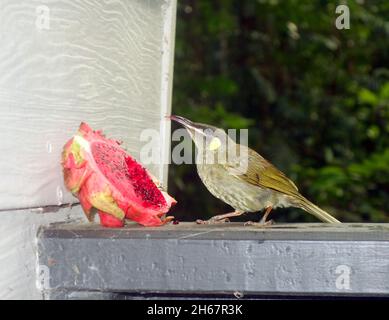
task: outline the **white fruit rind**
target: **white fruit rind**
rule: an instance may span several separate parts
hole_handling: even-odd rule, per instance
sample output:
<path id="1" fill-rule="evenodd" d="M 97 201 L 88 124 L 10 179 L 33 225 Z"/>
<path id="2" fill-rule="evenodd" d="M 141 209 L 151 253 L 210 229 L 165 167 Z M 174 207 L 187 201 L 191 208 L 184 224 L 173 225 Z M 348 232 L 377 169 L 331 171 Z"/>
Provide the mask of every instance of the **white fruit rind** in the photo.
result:
<path id="1" fill-rule="evenodd" d="M 86 152 L 91 153 L 91 150 L 89 142 L 86 139 L 79 135 L 75 135 L 74 137 L 74 141 L 76 141 Z"/>

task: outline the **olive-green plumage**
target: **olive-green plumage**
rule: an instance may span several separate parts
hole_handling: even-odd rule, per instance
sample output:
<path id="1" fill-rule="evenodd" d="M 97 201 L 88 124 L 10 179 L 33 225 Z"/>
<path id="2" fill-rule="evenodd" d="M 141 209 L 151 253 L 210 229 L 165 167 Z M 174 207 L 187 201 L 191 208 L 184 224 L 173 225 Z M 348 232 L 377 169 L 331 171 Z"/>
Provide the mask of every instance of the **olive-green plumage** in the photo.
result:
<path id="1" fill-rule="evenodd" d="M 288 177 L 263 157 L 251 149 L 243 145 L 237 144 L 221 129 L 209 125 L 193 122 L 180 116 L 171 116 L 171 119 L 181 123 L 187 130 L 195 143 L 198 150 L 198 155 L 196 163 L 200 178 L 211 193 L 234 208 L 235 212 L 230 215 L 221 215 L 225 217 L 236 216 L 246 212 L 256 212 L 268 207 L 267 215 L 272 208 L 283 207 L 298 207 L 312 214 L 322 221 L 330 223 L 339 223 L 339 221 L 326 212 L 315 205 L 301 195 L 296 186 Z"/>

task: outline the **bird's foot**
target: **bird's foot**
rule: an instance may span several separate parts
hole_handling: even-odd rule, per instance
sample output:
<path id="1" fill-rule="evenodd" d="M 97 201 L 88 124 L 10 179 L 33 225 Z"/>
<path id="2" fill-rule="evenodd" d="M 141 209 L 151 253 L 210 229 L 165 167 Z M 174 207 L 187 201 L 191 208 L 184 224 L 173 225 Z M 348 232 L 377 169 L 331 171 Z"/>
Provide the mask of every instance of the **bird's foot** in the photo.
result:
<path id="1" fill-rule="evenodd" d="M 272 210 L 272 206 L 268 206 L 262 218 L 259 222 L 255 222 L 249 221 L 244 224 L 244 226 L 250 225 L 251 226 L 255 226 L 261 228 L 263 228 L 271 226 L 275 222 L 272 220 L 268 220 L 267 222 L 267 218 L 270 213 Z"/>
<path id="2" fill-rule="evenodd" d="M 272 226 L 272 225 L 276 223 L 272 220 L 268 220 L 270 221 L 262 222 L 263 221 L 257 222 L 249 221 L 244 223 L 244 226 L 253 226 L 261 228 L 264 228 Z"/>
<path id="3" fill-rule="evenodd" d="M 197 219 L 196 222 L 198 224 L 213 224 L 226 223 L 230 222 L 230 220 L 229 218 L 225 218 L 215 219 L 218 217 L 216 216 L 207 220 Z"/>
<path id="4" fill-rule="evenodd" d="M 201 219 L 196 220 L 196 223 L 199 224 L 217 224 L 221 223 L 230 222 L 229 218 L 234 217 L 236 217 L 241 215 L 245 212 L 238 211 L 234 211 L 234 212 L 227 213 L 214 216 L 207 220 L 199 220 Z"/>

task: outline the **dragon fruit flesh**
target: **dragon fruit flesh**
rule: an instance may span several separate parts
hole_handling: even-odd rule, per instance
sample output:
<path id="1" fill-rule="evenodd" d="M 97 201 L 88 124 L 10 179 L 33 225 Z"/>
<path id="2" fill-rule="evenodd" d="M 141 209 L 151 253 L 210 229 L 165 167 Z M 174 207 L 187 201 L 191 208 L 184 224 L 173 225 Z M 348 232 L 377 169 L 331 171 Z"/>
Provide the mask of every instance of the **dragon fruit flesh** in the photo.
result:
<path id="1" fill-rule="evenodd" d="M 165 215 L 176 202 L 172 197 L 158 187 L 158 181 L 153 177 L 135 160 L 121 148 L 118 141 L 106 138 L 101 131 L 94 131 L 85 123 L 81 123 L 77 134 L 66 143 L 62 155 L 62 161 L 65 185 L 79 200 L 88 220 L 92 221 L 94 217 L 94 207 L 99 214 L 101 225 L 108 227 L 123 227 L 125 217 L 145 226 L 160 226 L 170 221 L 175 217 Z"/>

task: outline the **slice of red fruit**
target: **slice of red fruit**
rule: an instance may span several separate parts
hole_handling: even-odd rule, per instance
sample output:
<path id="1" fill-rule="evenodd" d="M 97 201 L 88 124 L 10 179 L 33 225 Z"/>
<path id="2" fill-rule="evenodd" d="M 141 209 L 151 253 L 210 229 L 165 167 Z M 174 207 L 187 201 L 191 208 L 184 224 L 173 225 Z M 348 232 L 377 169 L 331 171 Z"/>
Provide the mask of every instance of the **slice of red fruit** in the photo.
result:
<path id="1" fill-rule="evenodd" d="M 108 227 L 123 227 L 125 217 L 145 226 L 160 226 L 174 219 L 165 215 L 176 201 L 159 187 L 159 182 L 144 168 L 124 150 L 120 146 L 119 142 L 105 137 L 101 131 L 94 131 L 85 123 L 81 123 L 79 130 L 65 145 L 62 155 L 62 161 L 65 185 L 79 200 L 88 219 L 93 221 L 93 208 L 98 210 L 101 224 Z"/>

